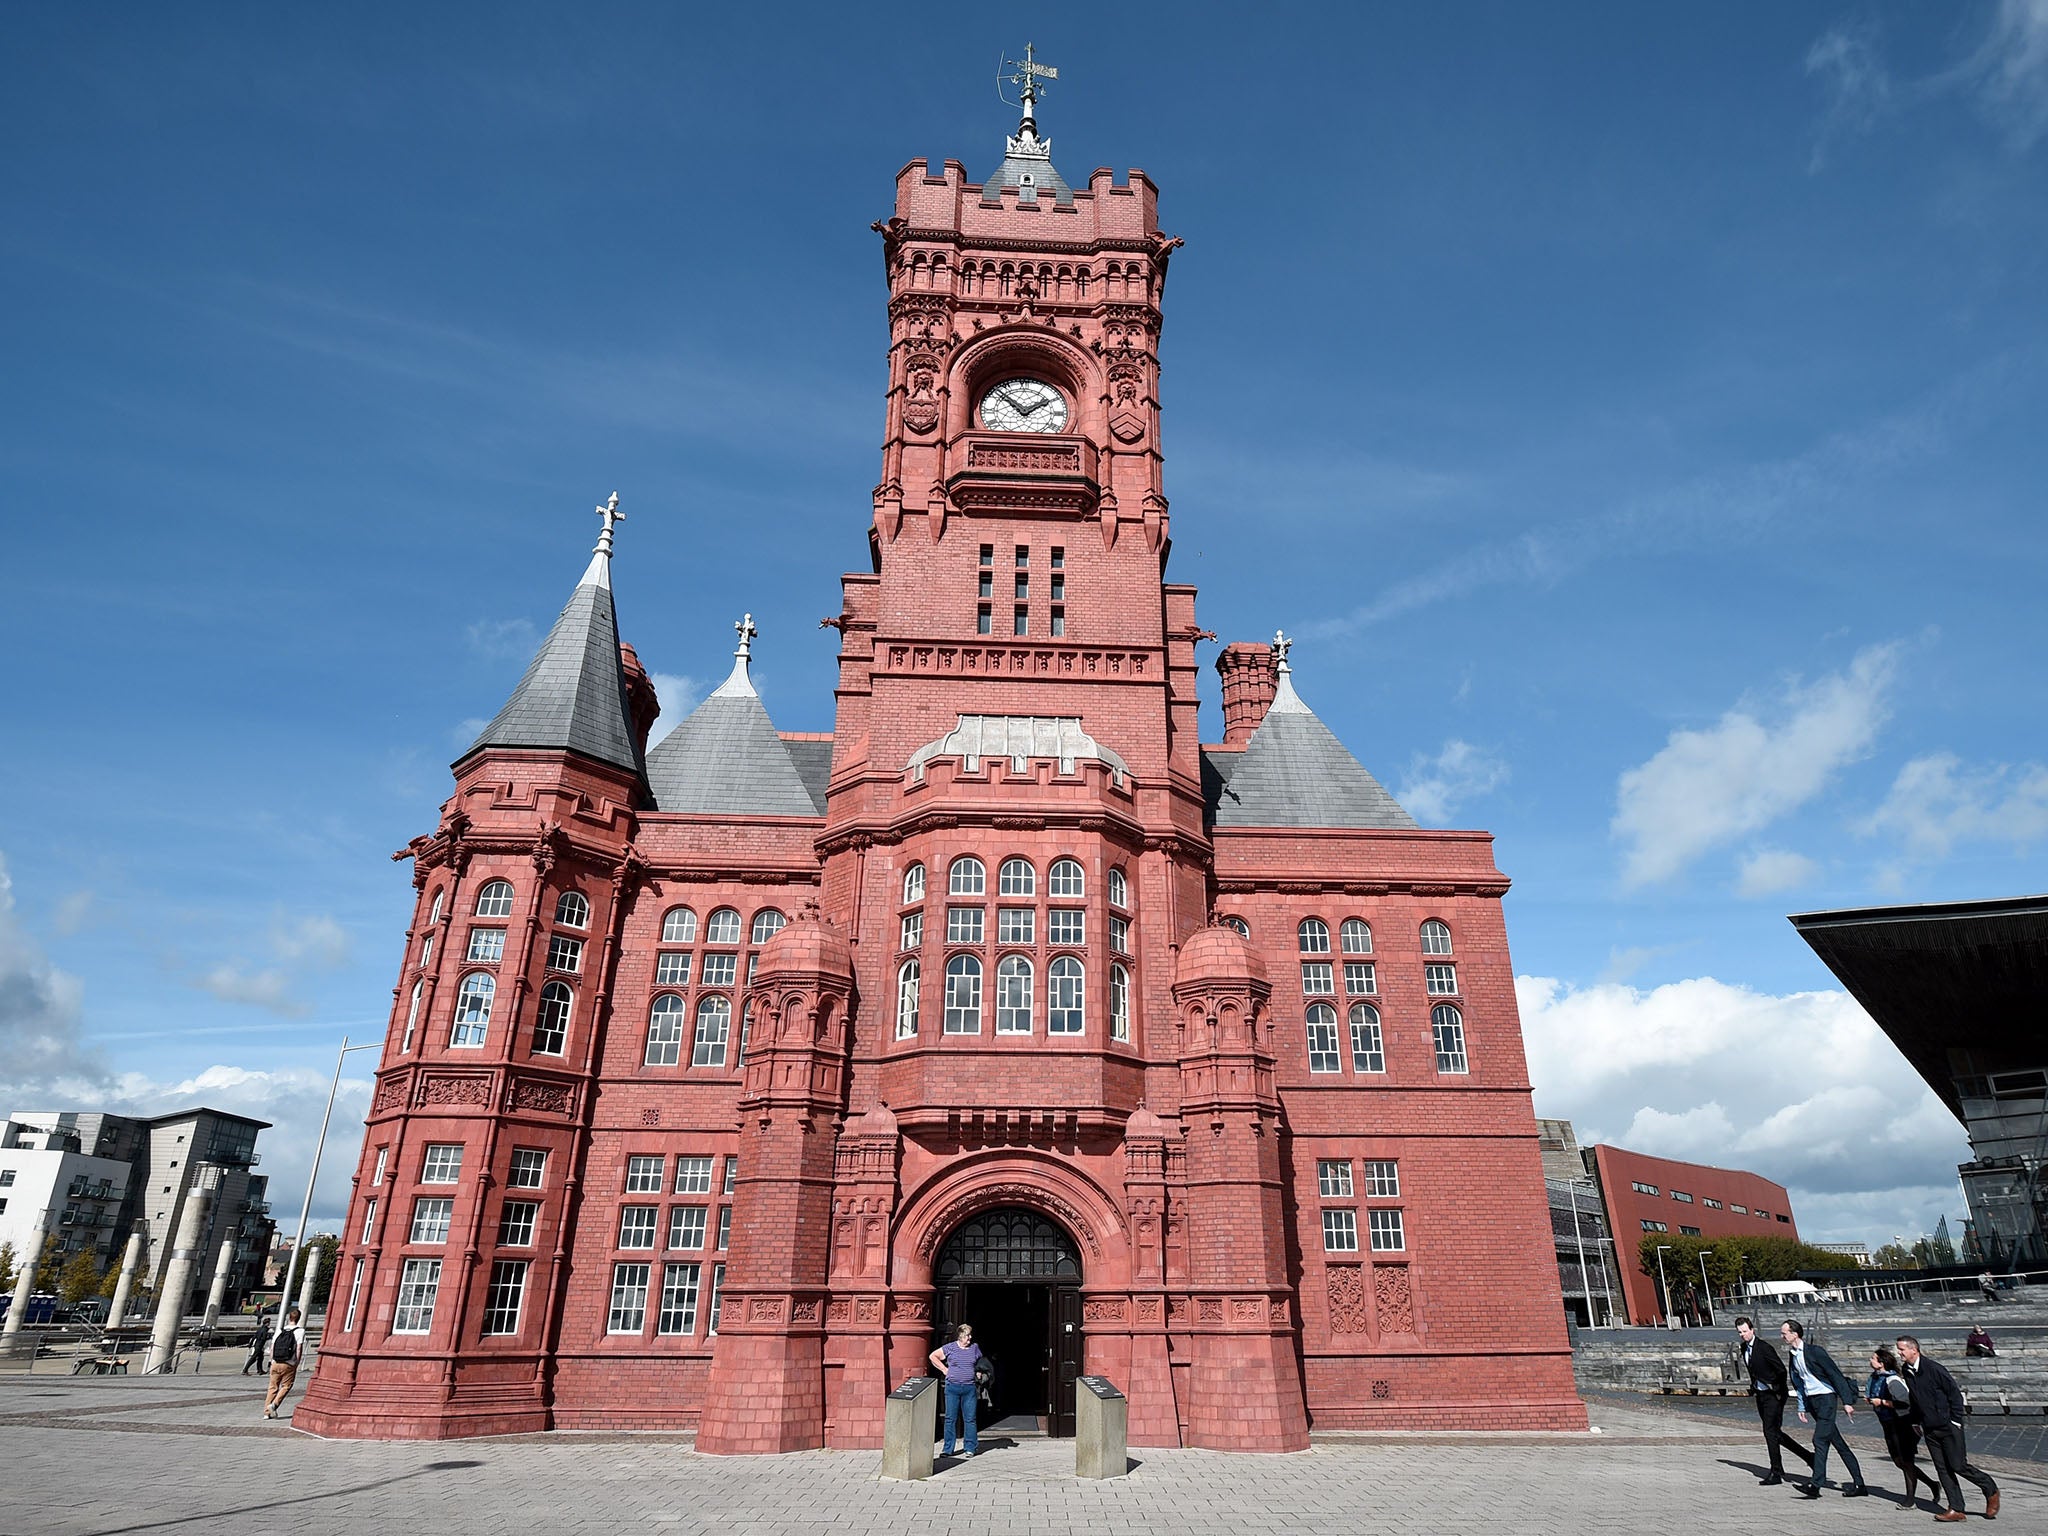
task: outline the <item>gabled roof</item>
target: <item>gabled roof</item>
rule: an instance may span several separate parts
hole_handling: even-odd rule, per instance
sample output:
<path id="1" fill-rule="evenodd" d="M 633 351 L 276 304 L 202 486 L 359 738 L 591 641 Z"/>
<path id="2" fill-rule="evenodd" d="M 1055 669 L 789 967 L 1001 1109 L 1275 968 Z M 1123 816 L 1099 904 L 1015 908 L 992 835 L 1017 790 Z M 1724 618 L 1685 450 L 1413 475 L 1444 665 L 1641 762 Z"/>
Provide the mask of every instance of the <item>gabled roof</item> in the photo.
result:
<path id="1" fill-rule="evenodd" d="M 646 775 L 658 811 L 697 814 L 820 816 L 824 809 L 824 777 L 829 775 L 831 742 L 785 742 L 777 733 L 750 680 L 744 645 L 729 679 L 647 754 Z"/>
<path id="2" fill-rule="evenodd" d="M 1294 692 L 1289 671 L 1281 667 L 1278 690 L 1261 723 L 1241 751 L 1204 750 L 1204 781 L 1213 827 L 1264 827 L 1416 829 L 1417 824 Z"/>

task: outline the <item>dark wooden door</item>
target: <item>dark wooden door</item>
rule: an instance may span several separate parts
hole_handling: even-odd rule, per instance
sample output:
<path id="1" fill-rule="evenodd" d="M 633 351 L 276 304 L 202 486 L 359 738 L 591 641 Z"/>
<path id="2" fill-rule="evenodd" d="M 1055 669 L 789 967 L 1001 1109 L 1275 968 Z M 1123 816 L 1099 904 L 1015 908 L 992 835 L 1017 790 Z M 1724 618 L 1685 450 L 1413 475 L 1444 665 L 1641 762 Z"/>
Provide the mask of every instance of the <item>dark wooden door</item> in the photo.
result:
<path id="1" fill-rule="evenodd" d="M 1052 1337 L 1048 1346 L 1052 1392 L 1052 1398 L 1048 1420 L 1048 1433 L 1055 1437 L 1072 1437 L 1076 1432 L 1076 1394 L 1083 1356 L 1083 1341 L 1081 1299 L 1078 1286 L 1062 1285 L 1054 1287 L 1049 1316 Z"/>

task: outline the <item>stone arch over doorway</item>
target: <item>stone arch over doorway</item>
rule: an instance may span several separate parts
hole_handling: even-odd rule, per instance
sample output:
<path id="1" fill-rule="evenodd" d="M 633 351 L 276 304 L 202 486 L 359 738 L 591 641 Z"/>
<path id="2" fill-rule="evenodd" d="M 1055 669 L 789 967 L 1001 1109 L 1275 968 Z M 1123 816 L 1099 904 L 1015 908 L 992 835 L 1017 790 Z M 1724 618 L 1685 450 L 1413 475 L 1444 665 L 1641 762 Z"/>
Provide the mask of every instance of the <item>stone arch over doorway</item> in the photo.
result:
<path id="1" fill-rule="evenodd" d="M 1122 1213 L 1108 1193 L 1060 1162 L 1033 1152 L 1012 1150 L 959 1160 L 906 1200 L 896 1222 L 891 1261 L 891 1286 L 899 1293 L 932 1285 L 938 1250 L 965 1220 L 999 1207 L 1018 1207 L 1050 1218 L 1072 1238 L 1089 1288 L 1124 1288 L 1131 1282 L 1128 1237 Z"/>

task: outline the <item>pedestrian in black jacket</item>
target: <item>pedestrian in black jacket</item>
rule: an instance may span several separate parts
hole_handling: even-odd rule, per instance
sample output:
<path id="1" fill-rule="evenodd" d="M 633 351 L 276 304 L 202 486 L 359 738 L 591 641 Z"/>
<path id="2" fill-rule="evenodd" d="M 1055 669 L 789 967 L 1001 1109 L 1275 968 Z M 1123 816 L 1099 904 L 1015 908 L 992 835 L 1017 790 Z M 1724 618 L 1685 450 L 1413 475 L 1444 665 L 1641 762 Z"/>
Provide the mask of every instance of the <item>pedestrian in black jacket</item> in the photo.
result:
<path id="1" fill-rule="evenodd" d="M 1802 1324 L 1788 1319 L 1781 1326 L 1781 1336 L 1788 1352 L 1787 1373 L 1799 1404 L 1799 1418 L 1805 1423 L 1810 1415 L 1814 1425 L 1813 1478 L 1801 1492 L 1805 1498 L 1818 1499 L 1827 1481 L 1827 1465 L 1830 1449 L 1838 1451 L 1853 1481 L 1843 1491 L 1844 1497 L 1860 1497 L 1868 1494 L 1857 1460 L 1836 1419 L 1853 1415 L 1858 1392 L 1823 1346 L 1805 1342 Z"/>
<path id="2" fill-rule="evenodd" d="M 1950 1524 L 1966 1519 L 1959 1477 L 1975 1483 L 1986 1496 L 1985 1518 L 1996 1519 L 2001 1499 L 1995 1480 L 1968 1462 L 1963 1421 L 1966 1409 L 1960 1387 L 1944 1366 L 1921 1353 L 1918 1338 L 1901 1335 L 1897 1340 L 1902 1375 L 1909 1385 L 1912 1412 L 1941 1479 L 1949 1508 L 1936 1519 Z"/>
<path id="3" fill-rule="evenodd" d="M 1782 1450 L 1788 1450 L 1811 1466 L 1812 1458 L 1805 1448 L 1785 1437 L 1782 1422 L 1788 1391 L 1787 1375 L 1782 1360 L 1771 1344 L 1757 1335 L 1752 1319 L 1739 1316 L 1735 1325 L 1768 1449 L 1770 1472 L 1760 1480 L 1762 1485 L 1781 1484 L 1784 1480 Z"/>

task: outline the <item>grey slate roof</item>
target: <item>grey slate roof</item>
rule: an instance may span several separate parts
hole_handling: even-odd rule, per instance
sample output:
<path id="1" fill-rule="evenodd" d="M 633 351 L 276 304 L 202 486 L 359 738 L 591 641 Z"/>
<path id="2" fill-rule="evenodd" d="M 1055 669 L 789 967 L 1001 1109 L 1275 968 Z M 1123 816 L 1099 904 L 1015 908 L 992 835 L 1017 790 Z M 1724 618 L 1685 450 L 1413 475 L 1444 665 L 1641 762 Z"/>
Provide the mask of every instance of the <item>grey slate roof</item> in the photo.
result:
<path id="1" fill-rule="evenodd" d="M 776 732 L 760 699 L 751 692 L 722 688 L 707 699 L 647 754 L 646 772 L 657 810 L 702 814 L 817 816 L 823 814 L 825 777 L 829 775 L 831 743 L 785 742 Z"/>
<path id="2" fill-rule="evenodd" d="M 1298 827 L 1416 829 L 1417 823 L 1297 697 L 1283 672 L 1280 692 L 1242 751 L 1204 752 L 1204 786 L 1213 827 Z"/>
<path id="3" fill-rule="evenodd" d="M 488 746 L 567 749 L 632 772 L 643 768 L 628 702 L 612 592 L 599 575 L 599 562 L 595 562 L 576 589 L 507 702 L 463 756 Z"/>
<path id="4" fill-rule="evenodd" d="M 829 740 L 785 740 L 784 744 L 819 814 L 824 812 L 835 744 Z"/>
<path id="5" fill-rule="evenodd" d="M 1057 204 L 1072 204 L 1075 194 L 1050 161 L 1050 140 L 1036 138 L 1034 122 L 1027 118 L 1020 126 L 1020 135 L 1008 137 L 1005 158 L 982 186 L 983 201 L 998 201 L 1003 187 L 1017 187 L 1019 202 L 1036 202 L 1039 192 L 1050 192 Z"/>

